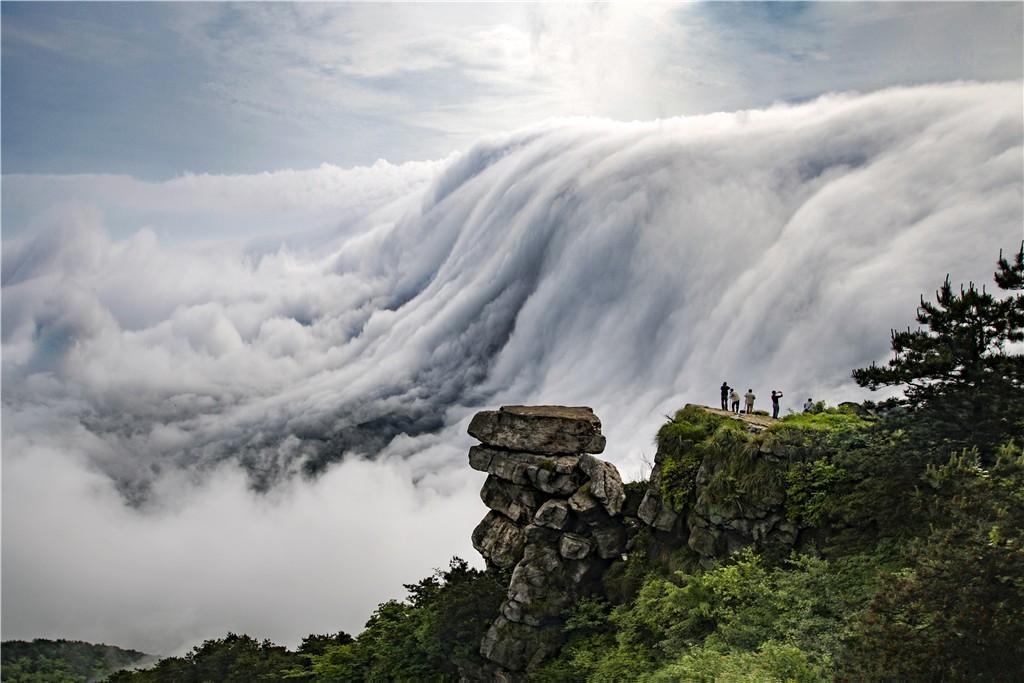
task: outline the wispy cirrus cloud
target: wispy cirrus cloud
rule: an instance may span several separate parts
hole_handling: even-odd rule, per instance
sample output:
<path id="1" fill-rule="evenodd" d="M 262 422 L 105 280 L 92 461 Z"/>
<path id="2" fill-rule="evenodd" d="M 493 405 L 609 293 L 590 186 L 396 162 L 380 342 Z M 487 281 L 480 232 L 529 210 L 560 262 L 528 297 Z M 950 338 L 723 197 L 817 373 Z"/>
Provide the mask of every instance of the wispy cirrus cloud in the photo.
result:
<path id="1" fill-rule="evenodd" d="M 790 3 L 578 4 L 176 3 L 123 6 L 7 3 L 4 12 L 4 159 L 7 172 L 118 172 L 162 180 L 186 171 L 228 173 L 372 164 L 381 157 L 396 162 L 443 157 L 492 132 L 523 127 L 548 116 L 588 116 L 643 120 L 768 106 L 777 101 L 804 101 L 830 91 L 870 91 L 890 86 L 954 80 L 1021 79 L 1022 9 L 1019 3 Z"/>

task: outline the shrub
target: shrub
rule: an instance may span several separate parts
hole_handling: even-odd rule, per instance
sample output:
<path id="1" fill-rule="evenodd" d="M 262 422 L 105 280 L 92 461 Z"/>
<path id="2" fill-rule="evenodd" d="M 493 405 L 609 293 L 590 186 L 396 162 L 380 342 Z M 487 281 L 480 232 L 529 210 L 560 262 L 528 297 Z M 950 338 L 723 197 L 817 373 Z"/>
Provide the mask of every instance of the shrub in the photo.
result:
<path id="1" fill-rule="evenodd" d="M 531 674 L 530 680 L 542 683 L 566 683 L 591 680 L 597 668 L 600 659 L 594 653 L 606 651 L 614 646 L 613 630 L 609 620 L 610 607 L 605 601 L 595 597 L 588 597 L 580 600 L 570 609 L 566 616 L 565 630 L 568 640 L 557 655 Z"/>
<path id="2" fill-rule="evenodd" d="M 661 487 L 662 499 L 674 510 L 678 512 L 684 511 L 695 490 L 695 480 L 702 460 L 696 451 L 689 451 L 678 456 L 667 458 L 661 463 Z"/>
<path id="3" fill-rule="evenodd" d="M 761 683 L 765 681 L 784 681 L 788 683 L 812 683 L 829 680 L 826 666 L 813 664 L 805 653 L 791 643 L 781 643 L 773 640 L 764 642 L 756 651 L 732 651 L 722 652 L 710 647 L 695 648 L 681 656 L 678 660 L 654 672 L 648 680 L 654 683 L 673 683 L 680 681 L 711 683 L 726 681 L 733 683 Z"/>
<path id="4" fill-rule="evenodd" d="M 699 575 L 678 573 L 670 580 L 656 577 L 647 582 L 632 605 L 616 608 L 609 619 L 617 627 L 615 652 L 607 653 L 607 661 L 620 661 L 628 654 L 638 658 L 639 670 L 659 671 L 653 680 L 672 680 L 671 673 L 699 671 L 698 663 L 734 658 L 725 664 L 747 671 L 791 669 L 796 680 L 819 680 L 831 666 L 835 652 L 839 649 L 848 613 L 863 606 L 877 582 L 871 558 L 864 557 L 833 563 L 820 559 L 795 556 L 782 566 L 771 567 L 759 556 L 748 550 L 727 564 Z M 721 669 L 722 680 L 728 680 L 729 667 Z M 604 659 L 594 671 L 604 672 Z M 684 676 L 675 680 L 691 680 Z"/>
<path id="5" fill-rule="evenodd" d="M 787 490 L 786 495 L 786 503 L 787 517 L 791 520 L 805 525 L 818 527 L 824 525 L 823 510 L 834 489 L 834 485 L 840 478 L 840 471 L 824 457 L 813 461 L 795 463 L 786 473 Z"/>

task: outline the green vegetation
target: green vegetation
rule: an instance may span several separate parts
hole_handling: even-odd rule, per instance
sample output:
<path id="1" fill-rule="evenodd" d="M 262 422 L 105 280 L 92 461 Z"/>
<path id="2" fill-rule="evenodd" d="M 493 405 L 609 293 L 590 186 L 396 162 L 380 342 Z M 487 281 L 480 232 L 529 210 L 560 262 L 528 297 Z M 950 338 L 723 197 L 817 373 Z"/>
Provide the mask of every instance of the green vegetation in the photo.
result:
<path id="1" fill-rule="evenodd" d="M 458 680 L 458 665 L 471 666 L 483 664 L 478 652 L 480 640 L 498 614 L 498 608 L 506 593 L 507 582 L 487 573 L 470 568 L 464 560 L 454 557 L 447 572 L 438 572 L 416 584 L 405 586 L 410 596 L 405 602 L 391 601 L 381 604 L 366 625 L 366 629 L 354 642 L 327 650 L 322 655 L 313 657 L 311 669 L 317 680 L 335 681 L 383 680 Z"/>
<path id="2" fill-rule="evenodd" d="M 1024 526 L 1020 522 L 1024 503 L 1024 449 L 1011 443 L 1000 448 L 994 467 L 982 469 L 976 450 L 952 457 L 946 465 L 928 467 L 922 478 L 933 521 L 931 532 L 910 542 L 904 570 L 884 574 L 882 585 L 853 623 L 854 638 L 845 654 L 842 670 L 853 680 L 884 678 L 938 680 L 1020 680 L 1024 675 L 1024 629 L 1020 617 L 1024 612 Z"/>
<path id="3" fill-rule="evenodd" d="M 439 681 L 458 680 L 458 667 L 482 664 L 477 648 L 486 630 L 494 620 L 506 592 L 507 580 L 469 567 L 464 560 L 453 558 L 448 569 L 406 587 L 409 597 L 403 602 L 392 600 L 380 605 L 356 640 L 344 632 L 331 636 L 311 635 L 294 651 L 244 635 L 229 634 L 225 639 L 208 640 L 183 657 L 162 658 L 153 668 L 139 671 L 122 670 L 109 678 L 110 683 L 245 683 L 257 681 L 385 681 L 400 680 Z"/>
<path id="4" fill-rule="evenodd" d="M 538 681 L 689 680 L 826 680 L 833 667 L 833 657 L 849 628 L 844 624 L 851 607 L 863 602 L 878 582 L 871 563 L 860 558 L 832 561 L 796 556 L 779 566 L 768 566 L 764 559 L 748 551 L 733 562 L 701 574 L 676 573 L 667 577 L 651 577 L 633 602 L 612 607 L 591 601 L 579 602 L 566 624 L 570 639 L 558 657 L 546 664 L 533 678 Z"/>
<path id="5" fill-rule="evenodd" d="M 837 467 L 824 457 L 805 463 L 796 463 L 786 474 L 787 483 L 786 508 L 789 519 L 807 526 L 820 527 L 824 524 L 823 514 L 826 506 L 834 491 L 834 486 L 840 475 Z"/>
<path id="6" fill-rule="evenodd" d="M 4 641 L 0 647 L 0 680 L 12 683 L 80 683 L 99 680 L 119 669 L 136 664 L 148 656 L 143 653 L 106 645 L 97 645 L 76 641 L 36 639 L 30 642 L 16 640 Z"/>
<path id="7" fill-rule="evenodd" d="M 742 422 L 691 405 L 675 414 L 657 433 L 661 497 L 676 512 L 714 511 L 721 516 L 769 505 L 794 528 L 815 536 L 806 554 L 747 550 L 702 570 L 685 540 L 647 528 L 640 532 L 627 556 L 612 563 L 602 580 L 603 595 L 587 595 L 564 612 L 564 647 L 529 676 L 539 682 L 628 681 L 1024 681 L 1024 459 L 1024 360 L 1017 345 L 1024 340 L 1024 304 L 1020 293 L 998 298 L 970 285 L 956 294 L 946 279 L 933 305 L 922 301 L 917 320 L 928 329 L 893 334 L 894 359 L 884 368 L 873 367 L 853 372 L 863 386 L 905 385 L 905 397 L 878 405 L 826 407 L 788 416 L 755 435 Z M 505 596 L 508 577 L 472 569 L 456 557 L 448 569 L 407 587 L 408 598 L 381 604 L 359 636 L 311 636 L 296 653 L 240 635 L 207 642 L 183 658 L 166 658 L 147 671 L 117 673 L 110 681 L 393 681 L 450 681 L 482 671 L 478 647 Z M 1024 288 L 1024 246 L 1012 264 L 1000 256 L 996 281 L 1001 290 L 1018 293 Z M 629 500 L 639 501 L 645 485 L 630 484 Z"/>
<path id="8" fill-rule="evenodd" d="M 259 641 L 249 636 L 230 633 L 224 638 L 208 640 L 183 657 L 170 657 L 162 659 L 152 668 L 136 671 L 124 669 L 106 679 L 112 683 L 132 682 L 187 683 L 202 683 L 208 681 L 235 683 L 262 681 L 279 681 L 287 678 L 302 681 L 315 680 L 304 668 L 309 658 L 305 648 L 308 642 L 314 651 L 322 647 L 325 639 L 340 642 L 351 638 L 345 634 L 334 636 L 309 636 L 295 653 L 268 640 Z"/>

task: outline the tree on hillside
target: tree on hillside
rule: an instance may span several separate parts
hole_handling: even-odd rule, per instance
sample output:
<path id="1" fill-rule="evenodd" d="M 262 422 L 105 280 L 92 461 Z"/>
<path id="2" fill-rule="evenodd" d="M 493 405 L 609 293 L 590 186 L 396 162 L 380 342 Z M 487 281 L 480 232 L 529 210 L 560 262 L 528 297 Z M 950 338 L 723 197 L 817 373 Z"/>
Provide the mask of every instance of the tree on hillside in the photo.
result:
<path id="1" fill-rule="evenodd" d="M 979 468 L 974 452 L 965 452 L 940 467 L 929 467 L 921 482 L 933 495 L 935 524 L 928 535 L 909 543 L 909 568 L 883 577 L 882 586 L 864 610 L 854 615 L 847 637 L 848 649 L 840 656 L 838 680 L 997 681 L 1024 681 L 1024 570 L 1024 532 L 1018 516 L 1024 507 L 1024 448 L 1008 444 L 1001 449 L 991 469 Z"/>
<path id="2" fill-rule="evenodd" d="M 0 646 L 0 680 L 15 682 L 27 681 L 43 683 L 77 682 L 98 680 L 116 670 L 136 664 L 147 657 L 144 653 L 101 644 L 92 644 L 79 641 L 36 639 L 30 642 L 17 640 L 5 641 Z"/>
<path id="3" fill-rule="evenodd" d="M 461 667 L 474 669 L 485 663 L 478 653 L 481 639 L 498 614 L 500 605 L 507 594 L 507 581 L 489 572 L 471 568 L 465 560 L 454 557 L 446 571 L 439 571 L 415 584 L 404 585 L 410 596 L 404 601 L 391 600 L 380 604 L 355 641 L 326 648 L 322 654 L 312 656 L 311 670 L 317 680 L 334 681 L 366 680 L 371 681 L 453 681 L 459 679 Z"/>
<path id="4" fill-rule="evenodd" d="M 307 673 L 302 666 L 306 663 L 302 656 L 267 640 L 259 641 L 245 634 L 239 635 L 229 632 L 225 638 L 206 640 L 183 657 L 170 657 L 162 659 L 152 668 L 134 671 L 122 670 L 110 676 L 105 683 L 203 683 L 208 681 L 222 683 L 254 683 L 258 681 L 278 681 L 286 679 L 294 680 L 298 683 L 312 680 L 312 675 Z"/>
<path id="5" fill-rule="evenodd" d="M 328 648 L 349 644 L 354 642 L 354 638 L 343 630 L 335 634 L 331 635 L 312 634 L 302 639 L 301 643 L 296 652 L 301 655 L 306 655 L 310 657 L 323 654 Z"/>
<path id="6" fill-rule="evenodd" d="M 1001 251 L 997 264 L 1000 270 L 994 274 L 995 280 L 998 286 L 1004 290 L 1020 290 L 1024 289 L 1024 245 L 1015 256 L 1015 263 L 1011 265 L 1003 256 Z M 1019 316 L 1024 315 L 1024 311 L 1018 310 L 1018 325 L 1020 322 Z"/>
<path id="7" fill-rule="evenodd" d="M 1013 350 L 1013 344 L 1024 341 L 1024 281 L 1024 247 L 1023 243 L 1012 264 L 1000 255 L 994 280 L 1001 290 L 1015 293 L 1000 299 L 972 283 L 956 292 L 947 277 L 932 303 L 921 297 L 916 319 L 922 328 L 892 333 L 891 347 L 895 355 L 884 368 L 875 364 L 852 372 L 859 385 L 875 390 L 883 386 L 905 385 L 903 404 L 915 414 L 914 424 L 920 427 L 913 436 L 930 445 L 953 451 L 966 447 L 977 447 L 984 458 L 990 458 L 1000 443 L 1024 433 L 1024 417 L 1020 407 L 1024 386 L 1024 355 Z"/>

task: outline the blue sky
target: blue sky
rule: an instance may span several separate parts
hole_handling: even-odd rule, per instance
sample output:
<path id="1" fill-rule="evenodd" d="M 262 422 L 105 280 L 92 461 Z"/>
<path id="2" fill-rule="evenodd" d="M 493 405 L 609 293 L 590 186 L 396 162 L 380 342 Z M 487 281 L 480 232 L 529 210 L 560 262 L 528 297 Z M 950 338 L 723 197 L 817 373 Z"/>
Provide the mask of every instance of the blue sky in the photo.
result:
<path id="1" fill-rule="evenodd" d="M 2 2 L 3 173 L 119 173 L 156 181 L 188 172 L 226 174 L 313 168 L 325 162 L 343 167 L 442 158 L 487 134 L 523 127 L 548 116 L 587 116 L 640 120 L 769 106 L 776 101 L 803 101 L 831 91 L 871 91 L 890 86 L 954 80 L 1021 79 L 1022 3 L 792 3 L 600 4 L 98 3 Z"/>

